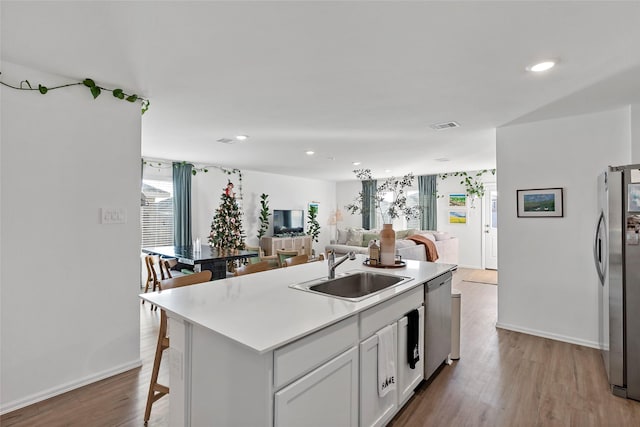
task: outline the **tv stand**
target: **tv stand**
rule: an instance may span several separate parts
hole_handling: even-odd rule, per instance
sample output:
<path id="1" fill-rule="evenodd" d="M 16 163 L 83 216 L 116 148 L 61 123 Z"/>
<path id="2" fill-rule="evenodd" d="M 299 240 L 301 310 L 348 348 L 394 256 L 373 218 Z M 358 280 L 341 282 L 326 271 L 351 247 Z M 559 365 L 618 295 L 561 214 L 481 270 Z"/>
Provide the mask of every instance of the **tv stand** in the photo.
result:
<path id="1" fill-rule="evenodd" d="M 304 254 L 310 256 L 312 251 L 312 245 L 311 236 L 307 235 L 301 235 L 303 236 L 279 237 L 269 237 L 263 236 L 260 241 L 260 245 L 266 256 L 275 255 L 277 250 L 283 249 L 286 250 L 297 250 L 300 255 Z"/>

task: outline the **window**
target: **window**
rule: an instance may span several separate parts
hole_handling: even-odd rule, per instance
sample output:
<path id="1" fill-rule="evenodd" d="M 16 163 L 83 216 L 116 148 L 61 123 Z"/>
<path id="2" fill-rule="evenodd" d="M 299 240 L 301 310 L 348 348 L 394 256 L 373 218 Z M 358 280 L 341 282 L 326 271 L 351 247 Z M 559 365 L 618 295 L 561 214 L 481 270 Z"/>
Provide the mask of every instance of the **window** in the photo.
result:
<path id="1" fill-rule="evenodd" d="M 141 228 L 142 232 L 141 247 L 172 246 L 174 238 L 173 233 L 174 228 L 173 223 L 173 184 L 171 180 L 143 179 L 142 194 L 141 219 Z"/>
<path id="2" fill-rule="evenodd" d="M 402 215 L 398 218 L 393 220 L 393 226 L 396 230 L 413 228 L 414 229 L 420 229 L 420 218 L 412 218 L 408 220 Z M 389 206 L 393 200 L 393 192 L 386 192 L 383 199 L 380 204 L 380 209 L 377 210 L 376 215 L 376 220 L 377 228 L 381 228 L 384 222 L 380 212 L 381 211 L 386 213 Z M 419 206 L 419 199 L 418 190 L 413 189 L 406 191 L 407 202 L 405 206 L 409 207 Z"/>

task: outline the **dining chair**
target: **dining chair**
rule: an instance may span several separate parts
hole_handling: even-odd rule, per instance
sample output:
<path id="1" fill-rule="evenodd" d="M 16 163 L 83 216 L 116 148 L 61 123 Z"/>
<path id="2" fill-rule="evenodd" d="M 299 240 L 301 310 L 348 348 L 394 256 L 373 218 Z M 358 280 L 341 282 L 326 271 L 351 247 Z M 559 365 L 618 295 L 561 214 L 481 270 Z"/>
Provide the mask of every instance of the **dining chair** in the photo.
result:
<path id="1" fill-rule="evenodd" d="M 296 250 L 291 250 L 281 249 L 276 251 L 276 255 L 278 256 L 279 266 L 283 267 L 286 259 L 291 257 L 298 256 L 299 252 Z"/>
<path id="2" fill-rule="evenodd" d="M 170 264 L 157 255 L 147 255 L 145 258 L 145 264 L 147 272 L 147 278 L 145 286 L 144 293 L 148 293 L 150 285 L 153 292 L 156 291 L 160 285 L 160 281 L 172 277 L 170 270 Z M 144 304 L 145 300 L 142 300 L 142 304 Z M 157 278 L 159 274 L 160 278 Z"/>
<path id="3" fill-rule="evenodd" d="M 175 277 L 171 273 L 171 262 L 178 262 L 174 259 L 167 259 L 163 258 L 158 255 L 147 255 L 145 258 L 145 262 L 147 270 L 147 280 L 144 293 L 148 292 L 150 282 L 152 285 L 152 291 L 161 290 L 161 281 Z M 151 307 L 152 310 L 157 310 L 157 307 L 152 304 Z M 177 273 L 181 276 L 184 273 Z M 142 300 L 142 304 L 144 304 L 144 300 Z M 160 278 L 157 277 L 159 273 Z"/>
<path id="4" fill-rule="evenodd" d="M 268 261 L 270 269 L 280 267 L 279 261 L 277 255 L 268 255 L 270 256 L 265 255 L 264 251 L 261 247 L 255 246 L 245 246 L 245 249 L 249 251 L 254 251 L 258 253 L 258 257 L 254 257 L 248 258 L 248 264 L 254 264 L 263 261 Z"/>
<path id="5" fill-rule="evenodd" d="M 158 383 L 159 370 L 163 353 L 169 346 L 169 337 L 167 331 L 167 319 L 166 312 L 161 309 L 160 325 L 158 334 L 158 338 L 147 400 L 144 418 L 145 426 L 149 420 L 153 403 L 163 396 L 169 393 L 169 387 Z M 206 269 L 205 271 L 167 279 L 161 281 L 161 290 L 166 290 L 211 281 L 212 272 Z"/>
<path id="6" fill-rule="evenodd" d="M 310 258 L 306 255 L 297 255 L 297 256 L 286 258 L 285 261 L 284 267 L 288 267 L 296 265 L 308 263 Z"/>
<path id="7" fill-rule="evenodd" d="M 236 268 L 233 276 L 238 276 L 269 270 L 271 265 L 266 261 L 261 261 L 253 264 L 249 264 Z"/>

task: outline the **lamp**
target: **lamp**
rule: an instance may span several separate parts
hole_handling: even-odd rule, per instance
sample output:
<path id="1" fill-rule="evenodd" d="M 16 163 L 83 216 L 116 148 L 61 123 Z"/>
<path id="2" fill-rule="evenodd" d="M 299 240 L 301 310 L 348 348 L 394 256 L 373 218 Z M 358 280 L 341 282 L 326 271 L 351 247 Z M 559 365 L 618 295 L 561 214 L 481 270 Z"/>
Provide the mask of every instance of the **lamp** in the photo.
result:
<path id="1" fill-rule="evenodd" d="M 337 237 L 333 231 L 333 227 L 336 227 L 336 234 L 337 232 L 337 224 L 342 221 L 343 221 L 343 214 L 341 210 L 339 209 L 335 209 L 337 210 L 331 212 L 328 219 L 327 223 L 330 227 L 331 237 L 331 243 L 335 243 L 336 240 L 337 242 Z"/>
<path id="2" fill-rule="evenodd" d="M 328 218 L 327 225 L 329 225 L 330 229 L 330 243 L 334 244 L 335 240 L 335 238 L 334 240 L 335 234 L 333 228 L 336 226 L 337 222 L 337 216 L 336 211 L 332 211 L 329 216 Z"/>

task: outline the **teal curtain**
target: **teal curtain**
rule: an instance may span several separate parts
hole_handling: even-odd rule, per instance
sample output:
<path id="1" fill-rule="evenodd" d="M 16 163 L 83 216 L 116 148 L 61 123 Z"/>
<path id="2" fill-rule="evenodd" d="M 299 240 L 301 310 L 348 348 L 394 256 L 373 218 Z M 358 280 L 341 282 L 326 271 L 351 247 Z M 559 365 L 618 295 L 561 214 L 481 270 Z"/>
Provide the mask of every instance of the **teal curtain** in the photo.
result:
<path id="1" fill-rule="evenodd" d="M 173 188 L 174 192 L 173 199 L 174 227 L 174 246 L 190 246 L 192 242 L 191 213 L 191 182 L 193 165 L 180 162 L 173 162 Z"/>
<path id="2" fill-rule="evenodd" d="M 437 230 L 437 203 L 436 182 L 437 175 L 424 175 L 418 177 L 419 206 L 421 210 L 421 230 Z"/>
<path id="3" fill-rule="evenodd" d="M 375 227 L 376 221 L 375 198 L 377 187 L 377 180 L 367 180 L 362 182 L 362 192 L 363 196 L 362 203 L 362 227 L 367 230 Z"/>

